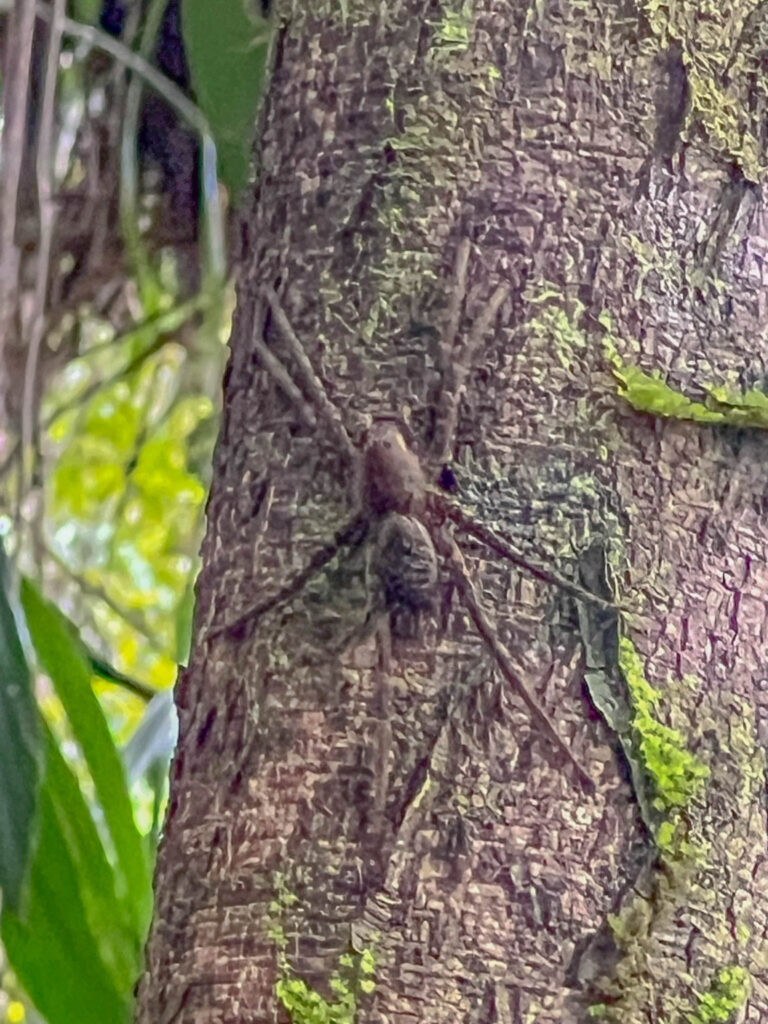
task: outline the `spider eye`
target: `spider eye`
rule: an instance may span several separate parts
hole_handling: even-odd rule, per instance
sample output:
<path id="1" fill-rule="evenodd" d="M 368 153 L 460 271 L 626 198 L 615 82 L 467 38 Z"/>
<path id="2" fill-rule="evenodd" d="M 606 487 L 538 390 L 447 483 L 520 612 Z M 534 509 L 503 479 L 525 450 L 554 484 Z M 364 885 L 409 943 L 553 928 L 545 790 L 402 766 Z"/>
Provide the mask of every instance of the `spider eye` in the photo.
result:
<path id="1" fill-rule="evenodd" d="M 390 441 L 385 441 L 384 440 L 383 445 L 386 449 L 391 449 L 392 446 Z"/>

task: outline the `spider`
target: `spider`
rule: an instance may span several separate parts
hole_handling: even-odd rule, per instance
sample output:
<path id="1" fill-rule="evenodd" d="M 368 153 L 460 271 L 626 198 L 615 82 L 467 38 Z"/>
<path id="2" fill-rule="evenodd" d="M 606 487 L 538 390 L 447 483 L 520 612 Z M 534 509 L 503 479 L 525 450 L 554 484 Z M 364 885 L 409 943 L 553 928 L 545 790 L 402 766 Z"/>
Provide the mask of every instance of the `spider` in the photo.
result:
<path id="1" fill-rule="evenodd" d="M 280 591 L 209 632 L 208 639 L 224 634 L 235 635 L 266 612 L 290 600 L 346 546 L 359 548 L 373 532 L 374 544 L 367 564 L 380 601 L 391 617 L 407 610 L 417 620 L 422 610 L 433 609 L 439 559 L 447 571 L 451 593 L 455 590 L 504 679 L 517 691 L 540 728 L 568 760 L 585 786 L 594 790 L 594 782 L 565 743 L 518 670 L 511 655 L 499 637 L 475 587 L 451 527 L 475 537 L 497 555 L 544 582 L 558 587 L 581 600 L 615 612 L 618 607 L 522 556 L 501 533 L 476 520 L 447 493 L 454 478 L 450 468 L 461 397 L 478 348 L 511 290 L 506 283 L 498 284 L 463 344 L 458 341 L 459 322 L 466 293 L 470 243 L 465 237 L 458 245 L 454 268 L 454 286 L 440 348 L 439 370 L 443 385 L 436 412 L 429 464 L 440 485 L 433 485 L 408 440 L 406 426 L 395 417 L 380 418 L 372 423 L 360 450 L 354 444 L 272 288 L 264 288 L 261 294 L 295 366 L 301 387 L 294 380 L 286 367 L 260 337 L 254 343 L 262 364 L 307 423 L 313 426 L 322 419 L 351 465 L 358 467 L 360 484 L 355 514 Z"/>

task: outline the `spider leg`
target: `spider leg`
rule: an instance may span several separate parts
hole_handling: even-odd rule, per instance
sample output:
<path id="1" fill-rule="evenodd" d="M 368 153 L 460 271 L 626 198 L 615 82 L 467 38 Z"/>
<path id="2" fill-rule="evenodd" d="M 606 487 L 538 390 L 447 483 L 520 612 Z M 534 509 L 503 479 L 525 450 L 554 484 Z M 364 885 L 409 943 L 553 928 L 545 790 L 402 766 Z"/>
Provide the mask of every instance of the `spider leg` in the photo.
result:
<path id="1" fill-rule="evenodd" d="M 262 366 L 270 375 L 278 387 L 286 396 L 297 411 L 304 424 L 311 429 L 315 429 L 318 420 L 313 410 L 281 361 L 265 343 L 263 339 L 263 332 L 265 320 L 265 305 L 263 300 L 258 298 L 254 312 L 251 342 Z"/>
<path id="2" fill-rule="evenodd" d="M 357 452 L 338 411 L 330 399 L 324 386 L 307 355 L 288 318 L 273 288 L 265 287 L 263 293 L 282 337 L 300 373 L 302 383 L 311 397 L 318 414 L 326 423 L 349 461 L 353 463 L 357 460 Z"/>
<path id="3" fill-rule="evenodd" d="M 313 429 L 317 426 L 318 418 L 322 419 L 331 431 L 347 460 L 355 467 L 360 459 L 351 438 L 293 329 L 273 288 L 266 287 L 261 290 L 254 318 L 254 333 L 252 343 L 263 367 L 291 402 L 306 425 Z M 333 539 L 315 553 L 305 567 L 273 596 L 246 609 L 232 620 L 212 628 L 205 638 L 210 640 L 225 633 L 236 634 L 246 625 L 297 595 L 312 578 L 346 545 L 357 547 L 365 540 L 370 526 L 365 517 L 357 512 L 354 517 L 335 534 Z M 299 373 L 300 382 L 312 400 L 310 404 L 282 361 L 264 342 L 265 304 L 269 307 L 275 323 Z"/>
<path id="4" fill-rule="evenodd" d="M 542 709 L 538 701 L 514 667 L 510 653 L 498 638 L 489 618 L 482 606 L 475 588 L 467 571 L 463 556 L 453 537 L 444 529 L 439 531 L 435 539 L 438 549 L 446 558 L 451 576 L 476 629 L 491 653 L 503 676 L 521 697 L 534 718 L 556 747 L 558 747 L 577 772 L 580 779 L 592 791 L 595 787 L 594 781 L 573 755 L 570 748 L 560 737 L 552 721 Z"/>
<path id="5" fill-rule="evenodd" d="M 611 611 L 623 611 L 621 607 L 594 594 L 575 583 L 562 577 L 544 566 L 521 555 L 502 534 L 477 520 L 468 512 L 457 504 L 448 500 L 442 494 L 432 491 L 430 495 L 433 504 L 445 518 L 450 520 L 460 529 L 481 541 L 496 554 L 504 558 L 534 577 L 559 588 L 577 599 Z"/>
<path id="6" fill-rule="evenodd" d="M 375 693 L 373 710 L 376 726 L 374 742 L 375 780 L 374 811 L 377 817 L 377 826 L 383 830 L 383 822 L 389 788 L 390 769 L 389 764 L 392 737 L 391 716 L 392 712 L 391 657 L 391 636 L 388 613 L 378 616 L 376 632 L 376 640 L 379 656 L 375 672 Z"/>
<path id="7" fill-rule="evenodd" d="M 456 253 L 454 264 L 453 283 L 446 321 L 438 352 L 439 360 L 438 368 L 440 381 L 440 390 L 435 417 L 434 434 L 432 440 L 432 453 L 438 465 L 446 444 L 445 431 L 446 408 L 450 401 L 449 396 L 455 389 L 455 358 L 456 340 L 467 289 L 467 273 L 471 248 L 469 238 L 465 236 L 460 240 Z"/>
<path id="8" fill-rule="evenodd" d="M 342 547 L 347 546 L 355 548 L 362 544 L 368 534 L 369 524 L 364 516 L 357 514 L 335 534 L 332 540 L 317 551 L 302 570 L 297 573 L 290 581 L 275 594 L 256 605 L 249 607 L 234 619 L 211 629 L 205 638 L 209 640 L 225 633 L 236 634 L 248 623 L 256 620 L 263 615 L 296 596 L 317 573 L 328 564 Z"/>
<path id="9" fill-rule="evenodd" d="M 432 448 L 435 463 L 439 466 L 452 462 L 458 418 L 459 403 L 478 348 L 511 290 L 510 285 L 505 282 L 498 285 L 477 318 L 463 347 L 456 343 L 462 305 L 466 296 L 467 284 L 467 274 L 470 246 L 468 238 L 463 238 L 457 250 L 454 272 L 455 283 L 449 308 L 446 328 L 440 349 L 442 385 L 438 403 Z"/>
<path id="10" fill-rule="evenodd" d="M 462 308 L 466 297 L 467 285 L 467 274 L 470 252 L 470 241 L 465 235 L 458 244 L 454 266 L 454 284 L 449 305 L 446 326 L 440 346 L 440 371 L 445 379 L 451 373 Z"/>

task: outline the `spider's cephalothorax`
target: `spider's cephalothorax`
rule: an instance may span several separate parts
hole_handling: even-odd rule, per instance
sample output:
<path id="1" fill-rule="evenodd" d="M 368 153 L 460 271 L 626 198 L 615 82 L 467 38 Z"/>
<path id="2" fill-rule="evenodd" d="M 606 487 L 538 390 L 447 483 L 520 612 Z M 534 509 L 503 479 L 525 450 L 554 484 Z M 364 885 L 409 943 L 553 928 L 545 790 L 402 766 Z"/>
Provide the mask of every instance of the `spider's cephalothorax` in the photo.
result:
<path id="1" fill-rule="evenodd" d="M 381 522 L 371 557 L 370 568 L 380 586 L 384 604 L 390 612 L 396 626 L 407 619 L 417 620 L 420 612 L 435 609 L 438 574 L 437 554 L 428 530 L 417 518 L 396 513 L 388 513 Z"/>
<path id="2" fill-rule="evenodd" d="M 393 511 L 404 515 L 421 515 L 426 507 L 428 483 L 417 455 L 409 448 L 397 423 L 392 420 L 383 420 L 373 424 L 368 433 L 364 451 L 362 504 L 367 513 L 377 518 Z"/>

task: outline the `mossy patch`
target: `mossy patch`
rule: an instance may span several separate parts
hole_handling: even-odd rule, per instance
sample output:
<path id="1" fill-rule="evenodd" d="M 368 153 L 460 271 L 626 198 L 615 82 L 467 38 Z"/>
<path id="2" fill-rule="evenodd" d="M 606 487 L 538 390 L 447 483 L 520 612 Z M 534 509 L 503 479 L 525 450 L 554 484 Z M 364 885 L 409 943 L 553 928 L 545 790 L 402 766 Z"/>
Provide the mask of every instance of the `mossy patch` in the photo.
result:
<path id="1" fill-rule="evenodd" d="M 289 1016 L 291 1024 L 354 1024 L 357 1017 L 360 998 L 373 992 L 375 988 L 375 958 L 371 948 L 345 953 L 339 957 L 338 965 L 328 978 L 328 988 L 334 998 L 326 998 L 294 972 L 287 953 L 288 939 L 283 924 L 286 914 L 298 903 L 298 897 L 289 890 L 284 876 L 277 872 L 273 879 L 275 894 L 268 911 L 267 933 L 275 948 L 277 956 L 278 978 L 275 985 L 276 998 Z"/>
<path id="2" fill-rule="evenodd" d="M 632 710 L 630 724 L 632 744 L 638 755 L 651 787 L 651 807 L 662 817 L 654 829 L 654 837 L 659 848 L 669 853 L 678 851 L 681 836 L 675 814 L 701 792 L 704 781 L 710 774 L 709 768 L 698 761 L 688 749 L 685 739 L 680 732 L 660 722 L 657 717 L 661 696 L 650 684 L 644 674 L 642 662 L 631 640 L 622 636 L 619 646 L 619 664 L 629 691 Z"/>
<path id="3" fill-rule="evenodd" d="M 734 1013 L 744 1005 L 750 993 L 751 981 L 749 973 L 745 968 L 738 966 L 729 966 L 721 969 L 716 975 L 709 990 L 700 997 L 696 1011 L 686 1017 L 688 1024 L 715 1024 L 732 1020 Z"/>
<path id="4" fill-rule="evenodd" d="M 663 417 L 715 425 L 746 428 L 768 429 L 768 396 L 756 387 L 744 392 L 724 385 L 698 384 L 706 394 L 704 402 L 695 401 L 668 384 L 659 369 L 648 373 L 637 366 L 626 363 L 619 354 L 613 337 L 609 334 L 603 338 L 603 350 L 613 375 L 619 384 L 618 394 L 636 410 Z M 611 319 L 604 314 L 601 318 L 602 325 L 610 327 Z"/>

